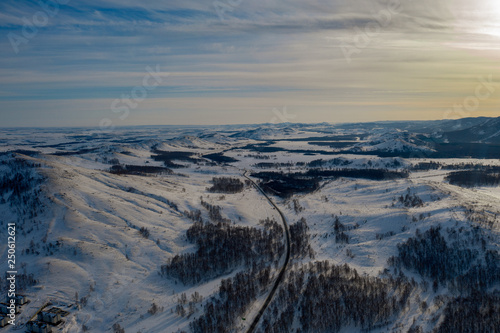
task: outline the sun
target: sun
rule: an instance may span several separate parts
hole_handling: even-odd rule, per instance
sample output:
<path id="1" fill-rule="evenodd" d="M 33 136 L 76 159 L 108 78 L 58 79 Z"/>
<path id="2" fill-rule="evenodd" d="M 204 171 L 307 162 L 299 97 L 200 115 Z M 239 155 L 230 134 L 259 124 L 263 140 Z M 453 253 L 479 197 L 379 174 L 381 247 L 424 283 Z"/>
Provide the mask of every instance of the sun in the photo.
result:
<path id="1" fill-rule="evenodd" d="M 500 1 L 496 0 L 486 0 L 485 6 L 483 7 L 485 15 L 484 16 L 484 26 L 483 33 L 490 35 L 496 36 L 500 37 Z"/>
<path id="2" fill-rule="evenodd" d="M 489 4 L 491 7 L 492 11 L 496 14 L 496 18 L 499 19 L 500 19 L 500 2 L 499 2 L 495 0 L 490 0 L 489 3 Z"/>

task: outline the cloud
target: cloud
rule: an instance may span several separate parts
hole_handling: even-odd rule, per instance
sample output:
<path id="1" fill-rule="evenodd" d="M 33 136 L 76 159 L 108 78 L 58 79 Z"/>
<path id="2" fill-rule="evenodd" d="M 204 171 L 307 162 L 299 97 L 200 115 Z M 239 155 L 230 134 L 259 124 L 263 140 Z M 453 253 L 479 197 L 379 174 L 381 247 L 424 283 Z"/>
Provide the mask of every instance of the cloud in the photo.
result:
<path id="1" fill-rule="evenodd" d="M 85 122 L 82 113 L 71 108 L 88 99 L 94 107 L 88 118 L 107 111 L 109 106 L 95 101 L 113 100 L 140 83 L 146 67 L 158 65 L 171 75 L 150 97 L 165 104 L 155 105 L 149 110 L 147 101 L 139 112 L 161 114 L 160 105 L 180 119 L 185 115 L 186 122 L 194 119 L 190 114 L 200 107 L 217 113 L 220 106 L 227 110 L 232 104 L 236 111 L 277 107 L 283 105 L 308 108 L 317 114 L 310 119 L 319 119 L 329 112 L 335 115 L 345 105 L 353 116 L 376 110 L 385 117 L 381 104 L 390 109 L 398 107 L 410 117 L 416 109 L 449 103 L 467 93 L 477 76 L 496 72 L 499 33 L 495 35 L 497 25 L 485 0 L 472 4 L 463 0 L 424 0 L 420 1 L 398 0 L 357 0 L 351 1 L 329 0 L 300 1 L 267 0 L 257 1 L 243 0 L 226 11 L 222 21 L 212 1 L 166 1 L 92 0 L 83 2 L 69 1 L 26 43 L 19 45 L 19 52 L 15 53 L 6 37 L 10 32 L 22 36 L 23 18 L 31 19 L 41 8 L 38 1 L 23 1 L 5 0 L 0 5 L 0 47 L 4 50 L 0 56 L 0 116 L 32 106 L 36 101 L 43 105 L 41 114 L 68 114 L 68 121 Z M 342 48 L 346 45 L 353 48 L 352 61 L 347 62 Z M 70 109 L 50 112 L 50 107 Z M 219 0 L 227 5 L 237 3 Z"/>

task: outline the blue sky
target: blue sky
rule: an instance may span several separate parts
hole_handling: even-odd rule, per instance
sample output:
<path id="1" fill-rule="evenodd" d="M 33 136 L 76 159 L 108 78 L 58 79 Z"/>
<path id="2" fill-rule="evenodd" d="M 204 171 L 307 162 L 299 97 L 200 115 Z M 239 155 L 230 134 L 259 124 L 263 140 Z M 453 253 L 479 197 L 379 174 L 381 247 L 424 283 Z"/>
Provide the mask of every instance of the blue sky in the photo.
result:
<path id="1" fill-rule="evenodd" d="M 474 3 L 463 0 L 427 0 L 279 1 L 275 0 L 157 1 L 100 0 L 21 1 L 3 0 L 0 5 L 0 126 L 87 126 L 91 127 L 160 124 L 227 124 L 271 122 L 279 111 L 287 120 L 301 122 L 347 122 L 399 119 L 437 119 L 470 116 L 499 116 L 500 76 L 500 3 L 495 0 L 479 0 Z M 157 71 L 155 79 L 147 68 Z"/>

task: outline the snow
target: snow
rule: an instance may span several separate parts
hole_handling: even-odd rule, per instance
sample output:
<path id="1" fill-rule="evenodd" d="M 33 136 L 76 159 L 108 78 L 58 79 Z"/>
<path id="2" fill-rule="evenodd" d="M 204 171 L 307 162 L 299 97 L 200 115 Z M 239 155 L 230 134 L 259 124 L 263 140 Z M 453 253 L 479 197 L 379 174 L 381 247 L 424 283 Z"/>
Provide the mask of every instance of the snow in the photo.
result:
<path id="1" fill-rule="evenodd" d="M 174 255 L 193 251 L 196 247 L 186 241 L 185 233 L 192 222 L 182 215 L 184 210 L 201 209 L 204 218 L 208 220 L 207 212 L 200 207 L 200 196 L 204 201 L 223 207 L 222 214 L 239 225 L 259 227 L 258 221 L 269 217 L 280 221 L 279 215 L 259 192 L 252 188 L 236 194 L 214 194 L 206 191 L 213 176 L 242 177 L 245 170 L 262 171 L 253 167 L 257 163 L 309 162 L 323 158 L 326 167 L 336 167 L 332 158 L 349 160 L 348 168 L 383 168 L 396 159 L 364 155 L 307 155 L 283 151 L 261 154 L 241 148 L 264 139 L 280 140 L 273 145 L 290 149 L 326 150 L 322 147 L 286 139 L 346 134 L 346 130 L 334 129 L 329 124 L 290 127 L 269 125 L 261 128 L 238 126 L 219 128 L 168 128 L 120 129 L 113 133 L 101 133 L 84 129 L 62 130 L 0 130 L 0 151 L 23 149 L 38 150 L 43 154 L 21 158 L 43 164 L 37 171 L 48 179 L 43 185 L 43 203 L 48 207 L 41 215 L 31 220 L 18 216 L 8 204 L 0 204 L 2 224 L 18 220 L 17 255 L 19 265 L 24 262 L 26 272 L 34 274 L 39 283 L 26 291 L 31 303 L 24 307 L 18 318 L 18 323 L 24 323 L 44 304 L 49 300 L 71 312 L 65 320 L 62 332 L 83 332 L 83 325 L 90 327 L 92 332 L 110 332 L 112 324 L 117 322 L 129 332 L 175 332 L 188 329 L 189 322 L 202 314 L 201 304 L 196 305 L 199 310 L 191 318 L 180 318 L 174 313 L 177 299 L 183 291 L 189 296 L 198 291 L 206 300 L 217 291 L 221 279 L 233 276 L 238 270 L 199 285 L 187 286 L 158 274 L 161 265 Z M 292 224 L 304 216 L 310 228 L 311 241 L 317 260 L 328 260 L 338 264 L 347 263 L 362 273 L 376 276 L 387 267 L 387 259 L 397 253 L 396 245 L 414 235 L 417 229 L 424 231 L 439 224 L 444 228 L 471 225 L 465 214 L 465 206 L 494 216 L 499 214 L 500 187 L 465 189 L 445 183 L 444 178 L 449 170 L 413 172 L 408 179 L 377 181 L 342 178 L 328 182 L 319 190 L 311 194 L 294 196 L 305 209 L 297 214 L 289 200 L 273 198 Z M 225 155 L 239 160 L 228 165 L 201 166 L 186 162 L 187 167 L 175 171 L 179 174 L 158 176 L 116 175 L 108 173 L 110 159 L 117 158 L 121 164 L 163 166 L 151 158 L 153 147 L 160 150 L 206 153 L 225 151 Z M 406 138 L 404 133 L 380 130 L 365 142 L 359 142 L 357 146 L 366 151 L 375 150 L 400 151 L 427 149 Z M 398 319 L 407 331 L 415 317 L 422 326 L 432 318 L 432 311 L 421 312 L 416 306 Z M 424 200 L 424 207 L 407 208 L 395 200 L 409 190 Z M 348 228 L 349 244 L 337 244 L 333 230 L 334 215 Z M 500 160 L 431 159 L 445 164 L 476 163 L 500 165 Z M 249 325 L 265 298 L 265 293 L 252 305 L 240 330 Z M 57 151 L 75 151 L 87 148 L 97 148 L 85 154 L 58 156 L 50 155 Z M 403 168 L 425 160 L 396 158 Z M 151 316 L 147 311 L 153 302 L 164 308 L 162 312 Z M 32 239 L 41 255 L 25 253 Z M 75 293 L 87 299 L 87 306 L 76 305 Z M 151 235 L 147 240 L 137 231 L 142 227 L 149 228 Z M 433 295 L 423 292 L 419 297 L 432 305 Z M 4 242 L 0 246 L 0 256 L 6 257 L 7 247 Z M 490 235 L 498 241 L 499 223 Z M 46 251 L 47 245 L 58 242 L 63 245 Z M 10 172 L 6 166 L 0 164 L 0 173 L 6 174 Z M 167 202 L 178 204 L 178 211 L 172 208 Z M 269 156 L 269 159 L 257 159 L 254 155 Z M 304 169 L 296 165 L 291 171 Z M 4 332 L 14 332 L 9 326 Z M 385 327 L 373 332 L 387 331 Z M 390 232 L 395 234 L 377 238 Z"/>

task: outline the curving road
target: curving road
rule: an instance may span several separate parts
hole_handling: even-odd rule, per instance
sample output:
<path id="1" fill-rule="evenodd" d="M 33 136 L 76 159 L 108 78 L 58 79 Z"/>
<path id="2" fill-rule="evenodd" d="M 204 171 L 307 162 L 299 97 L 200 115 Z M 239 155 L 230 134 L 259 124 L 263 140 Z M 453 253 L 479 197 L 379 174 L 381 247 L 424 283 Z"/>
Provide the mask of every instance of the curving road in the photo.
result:
<path id="1" fill-rule="evenodd" d="M 263 194 L 271 205 L 276 209 L 280 216 L 282 220 L 285 231 L 286 241 L 286 248 L 285 261 L 273 286 L 270 292 L 261 308 L 246 333 L 253 333 L 257 327 L 260 320 L 269 305 L 281 282 L 283 281 L 285 273 L 289 263 L 290 257 L 290 234 L 288 226 L 286 219 L 284 215 L 281 211 L 265 192 L 251 179 L 247 175 L 247 171 L 242 175 L 251 182 L 255 188 Z"/>

